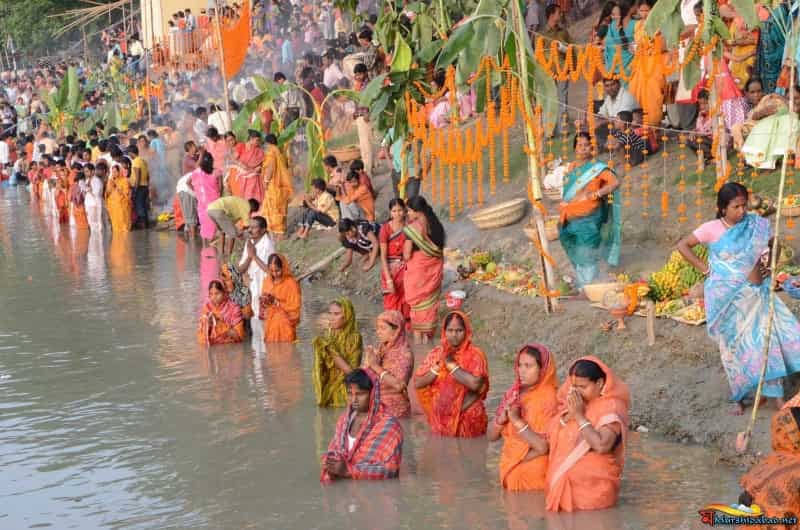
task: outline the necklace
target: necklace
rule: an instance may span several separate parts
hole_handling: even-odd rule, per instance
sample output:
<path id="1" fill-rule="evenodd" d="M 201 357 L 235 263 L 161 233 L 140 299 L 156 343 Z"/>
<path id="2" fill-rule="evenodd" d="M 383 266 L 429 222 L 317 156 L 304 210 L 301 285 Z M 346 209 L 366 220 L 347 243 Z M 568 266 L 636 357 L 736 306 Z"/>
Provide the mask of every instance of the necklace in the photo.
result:
<path id="1" fill-rule="evenodd" d="M 720 218 L 720 219 L 723 225 L 724 225 L 726 229 L 729 229 L 731 226 L 725 219 L 724 217 Z"/>

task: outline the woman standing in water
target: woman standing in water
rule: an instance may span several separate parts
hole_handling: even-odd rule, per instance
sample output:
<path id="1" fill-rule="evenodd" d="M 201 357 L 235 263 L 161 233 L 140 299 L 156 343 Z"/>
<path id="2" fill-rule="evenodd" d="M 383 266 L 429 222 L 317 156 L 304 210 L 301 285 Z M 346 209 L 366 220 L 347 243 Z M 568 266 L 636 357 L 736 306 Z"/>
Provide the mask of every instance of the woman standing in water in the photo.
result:
<path id="1" fill-rule="evenodd" d="M 200 234 L 204 244 L 209 244 L 214 237 L 216 230 L 216 225 L 212 219 L 208 216 L 208 205 L 220 197 L 220 179 L 214 174 L 214 160 L 211 154 L 203 151 L 199 166 L 192 173 L 190 179 L 193 188 L 197 199 L 197 213 L 200 225 Z"/>
<path id="2" fill-rule="evenodd" d="M 108 212 L 112 228 L 112 232 L 116 233 L 129 232 L 131 227 L 132 199 L 132 193 L 129 181 L 122 175 L 121 165 L 114 163 L 111 167 L 111 172 L 105 192 L 106 205 Z"/>
<path id="3" fill-rule="evenodd" d="M 472 343 L 472 331 L 467 315 L 458 311 L 452 311 L 445 318 L 441 338 L 441 343 L 428 354 L 415 374 L 414 382 L 420 402 L 432 432 L 442 436 L 471 438 L 481 436 L 487 432 L 487 416 L 484 403 L 489 387 L 488 364 L 484 353 Z"/>
<path id="4" fill-rule="evenodd" d="M 557 380 L 555 362 L 549 350 L 541 344 L 527 344 L 518 351 L 514 365 L 515 381 L 505 394 L 496 412 L 494 421 L 489 424 L 487 436 L 491 442 L 502 436 L 504 440 L 499 465 L 501 487 L 514 491 L 544 490 L 548 459 L 548 446 L 542 435 L 546 432 L 550 421 L 557 411 Z"/>
<path id="5" fill-rule="evenodd" d="M 381 390 L 381 401 L 391 415 L 399 418 L 408 416 L 412 413 L 407 390 L 407 386 L 413 372 L 414 358 L 407 340 L 405 330 L 406 320 L 400 312 L 392 310 L 381 313 L 376 320 L 376 335 L 379 343 L 376 348 L 368 346 L 366 350 L 365 366 L 371 369 L 378 377 Z"/>
<path id="6" fill-rule="evenodd" d="M 284 256 L 277 254 L 271 254 L 267 260 L 268 272 L 263 282 L 260 300 L 259 316 L 264 322 L 264 342 L 294 342 L 296 338 L 296 328 L 299 323 L 302 304 L 301 290 L 299 284 L 293 276 L 287 260 Z"/>
<path id="7" fill-rule="evenodd" d="M 407 264 L 404 279 L 405 298 L 410 308 L 411 327 L 414 333 L 415 342 L 427 344 L 435 329 L 441 287 L 443 276 L 443 252 L 445 241 L 445 231 L 440 221 L 426 200 L 420 195 L 408 201 L 408 224 L 404 229 L 406 239 L 403 250 L 403 258 Z"/>
<path id="8" fill-rule="evenodd" d="M 384 310 L 388 311 L 399 310 L 407 321 L 409 317 L 410 310 L 405 298 L 404 283 L 406 264 L 403 258 L 403 251 L 406 240 L 404 230 L 406 226 L 406 209 L 404 201 L 399 198 L 394 198 L 389 202 L 390 220 L 381 226 L 378 237 L 380 248 L 381 272 L 381 285 L 383 292 L 383 302 Z"/>
<path id="9" fill-rule="evenodd" d="M 769 252 L 772 233 L 770 221 L 755 214 L 747 214 L 748 190 L 739 183 L 728 182 L 719 190 L 717 200 L 717 218 L 702 225 L 678 243 L 678 249 L 684 258 L 707 277 L 704 286 L 704 298 L 707 317 L 707 333 L 720 347 L 721 358 L 731 389 L 731 398 L 736 404 L 732 412 L 740 416 L 744 409 L 744 399 L 755 392 L 759 382 L 764 352 L 771 283 L 771 272 L 768 268 Z M 784 393 L 781 378 L 800 370 L 800 323 L 783 302 L 775 296 L 774 312 L 766 373 L 762 392 L 765 397 L 776 399 L 778 409 L 782 406 Z M 690 250 L 700 243 L 709 247 L 709 262 L 707 266 Z"/>
<path id="10" fill-rule="evenodd" d="M 546 491 L 546 510 L 553 511 L 599 510 L 612 507 L 616 504 L 620 490 L 629 417 L 630 397 L 627 385 L 616 377 L 606 365 L 596 357 L 588 356 L 577 360 L 569 369 L 569 375 L 558 391 L 559 413 L 551 420 L 546 439 L 549 446 L 549 456 Z"/>
<path id="11" fill-rule="evenodd" d="M 363 343 L 361 334 L 359 333 L 352 302 L 344 297 L 330 303 L 327 316 L 327 331 L 313 340 L 314 362 L 312 369 L 312 378 L 318 406 L 327 407 L 344 407 L 347 403 L 347 390 L 344 384 L 344 377 L 361 364 Z"/>
<path id="12" fill-rule="evenodd" d="M 243 341 L 246 333 L 244 321 L 240 307 L 230 299 L 221 280 L 214 280 L 209 283 L 208 294 L 208 300 L 203 307 L 198 330 L 198 341 L 202 344 L 211 345 L 237 343 Z"/>

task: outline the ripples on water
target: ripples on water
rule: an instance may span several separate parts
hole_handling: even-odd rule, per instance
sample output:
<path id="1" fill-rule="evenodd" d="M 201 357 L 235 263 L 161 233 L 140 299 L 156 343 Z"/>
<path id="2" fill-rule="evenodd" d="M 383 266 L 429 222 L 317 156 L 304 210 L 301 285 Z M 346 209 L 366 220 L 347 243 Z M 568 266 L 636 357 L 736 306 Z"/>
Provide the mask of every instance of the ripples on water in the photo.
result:
<path id="1" fill-rule="evenodd" d="M 264 347 L 256 337 L 252 344 L 205 348 L 197 345 L 194 333 L 203 284 L 216 275 L 217 259 L 169 233 L 150 232 L 102 238 L 71 233 L 30 211 L 27 194 L 0 190 L 0 416 L 0 528 L 13 530 L 26 528 L 227 529 L 250 528 L 384 529 L 399 528 L 544 528 L 548 529 L 697 528 L 696 510 L 706 502 L 732 502 L 738 494 L 733 473 L 713 465 L 703 448 L 681 446 L 632 434 L 620 507 L 597 513 L 545 515 L 541 495 L 503 493 L 497 481 L 498 444 L 488 445 L 485 440 L 453 440 L 428 437 L 426 425 L 417 420 L 404 422 L 406 442 L 401 480 L 378 483 L 347 482 L 324 488 L 318 486 L 319 462 L 341 411 L 317 409 L 310 383 L 310 344 L 314 318 L 337 293 L 318 286 L 306 287 L 299 344 Z M 489 350 L 493 387 L 488 408 L 494 410 L 513 370 Z M 371 317 L 380 309 L 373 300 L 355 299 L 369 341 L 372 337 Z"/>

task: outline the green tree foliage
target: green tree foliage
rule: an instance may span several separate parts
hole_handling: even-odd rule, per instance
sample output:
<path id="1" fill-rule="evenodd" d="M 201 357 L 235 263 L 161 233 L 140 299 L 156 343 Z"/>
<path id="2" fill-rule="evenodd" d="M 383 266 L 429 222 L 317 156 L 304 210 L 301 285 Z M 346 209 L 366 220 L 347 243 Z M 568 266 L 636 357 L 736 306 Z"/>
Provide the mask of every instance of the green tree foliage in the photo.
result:
<path id="1" fill-rule="evenodd" d="M 86 3 L 79 0 L 0 0 L 0 45 L 4 46 L 9 36 L 13 39 L 17 51 L 27 55 L 41 54 L 47 50 L 55 51 L 65 43 L 74 42 L 79 38 L 80 32 L 76 31 L 59 39 L 54 38 L 54 32 L 65 23 L 63 18 L 50 16 L 72 9 L 89 7 L 93 4 Z M 121 13 L 117 12 L 114 16 L 114 20 L 118 19 Z"/>

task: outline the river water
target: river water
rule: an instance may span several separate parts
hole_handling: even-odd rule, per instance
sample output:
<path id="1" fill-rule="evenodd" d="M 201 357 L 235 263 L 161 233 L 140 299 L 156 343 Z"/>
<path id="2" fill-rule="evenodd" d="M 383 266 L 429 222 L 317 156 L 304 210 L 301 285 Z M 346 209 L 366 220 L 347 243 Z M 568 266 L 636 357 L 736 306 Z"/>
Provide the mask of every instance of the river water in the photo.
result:
<path id="1" fill-rule="evenodd" d="M 706 449 L 661 441 L 652 435 L 631 434 L 620 505 L 613 510 L 575 515 L 545 515 L 541 495 L 503 493 L 497 480 L 498 443 L 430 438 L 422 421 L 406 422 L 403 466 L 400 481 L 319 485 L 319 456 L 327 446 L 340 411 L 316 408 L 310 378 L 310 345 L 315 317 L 337 293 L 315 285 L 304 287 L 304 311 L 298 344 L 275 348 L 249 344 L 205 349 L 194 338 L 203 284 L 215 276 L 216 258 L 170 233 L 150 231 L 97 239 L 59 227 L 31 207 L 27 192 L 0 189 L 0 528 L 13 530 L 28 528 L 223 529 L 266 528 L 274 529 L 509 528 L 577 529 L 698 528 L 697 509 L 710 502 L 733 502 L 739 496 L 734 471 L 715 464 Z M 493 410 L 511 380 L 512 368 L 478 337 L 489 354 L 492 383 L 488 409 Z M 366 300 L 354 299 L 367 342 L 372 342 L 372 318 L 380 309 Z"/>

